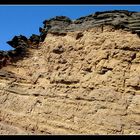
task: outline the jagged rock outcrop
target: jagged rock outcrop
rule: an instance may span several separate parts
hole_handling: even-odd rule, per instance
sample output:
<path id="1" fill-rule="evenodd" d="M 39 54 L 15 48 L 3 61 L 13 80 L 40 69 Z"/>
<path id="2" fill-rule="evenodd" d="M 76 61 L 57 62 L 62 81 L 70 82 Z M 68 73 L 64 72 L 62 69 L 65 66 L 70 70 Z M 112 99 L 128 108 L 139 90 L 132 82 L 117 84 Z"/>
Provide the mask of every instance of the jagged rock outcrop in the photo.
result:
<path id="1" fill-rule="evenodd" d="M 18 60 L 20 58 L 16 56 L 22 56 L 22 57 L 27 55 L 27 48 L 31 47 L 34 48 L 38 48 L 41 41 L 42 43 L 46 37 L 47 34 L 50 33 L 64 36 L 68 33 L 66 32 L 83 31 L 94 27 L 101 26 L 103 30 L 103 26 L 110 25 L 111 25 L 116 29 L 123 29 L 127 31 L 131 31 L 133 33 L 137 33 L 138 36 L 140 36 L 140 14 L 139 12 L 135 12 L 124 10 L 115 10 L 113 11 L 97 12 L 88 16 L 82 17 L 73 21 L 69 18 L 65 16 L 57 16 L 48 20 L 44 20 L 43 23 L 44 24 L 43 28 L 39 27 L 40 35 L 37 35 L 33 34 L 28 40 L 25 36 L 19 35 L 21 36 L 15 36 L 12 40 L 7 42 L 10 45 L 14 48 L 17 48 L 13 51 L 9 51 L 7 52 L 1 51 L 0 53 L 3 58 L 0 62 L 0 67 L 2 67 L 4 66 L 13 60 L 15 61 L 16 60 L 11 57 L 12 56 Z M 80 33 L 77 37 L 78 38 L 80 37 Z"/>
<path id="2" fill-rule="evenodd" d="M 24 36 L 20 35 L 21 36 L 16 36 L 12 39 L 13 40 L 6 42 L 14 48 L 23 47 L 23 48 L 27 48 L 28 46 L 28 42 L 27 44 L 28 39 Z"/>
<path id="3" fill-rule="evenodd" d="M 31 34 L 33 35 L 30 37 L 28 41 L 29 41 L 29 46 L 31 46 L 33 48 L 38 48 L 39 46 L 40 40 L 40 36 L 35 34 Z"/>
<path id="4" fill-rule="evenodd" d="M 45 38 L 48 32 L 48 31 L 53 33 L 60 34 L 65 34 L 66 30 L 65 32 L 65 28 L 71 24 L 72 23 L 71 19 L 67 18 L 69 17 L 63 16 L 57 16 L 54 18 L 52 18 L 48 20 L 43 21 L 44 26 L 42 29 L 40 26 L 39 30 L 41 34 L 40 33 L 41 39 L 41 41 L 44 41 Z"/>
<path id="5" fill-rule="evenodd" d="M 139 17 L 139 13 L 124 11 L 110 11 L 105 12 L 99 12 L 89 16 L 72 21 L 65 17 L 57 17 L 52 20 L 46 21 L 43 23 L 54 24 L 51 26 L 66 24 L 62 31 L 48 29 L 44 35 L 45 39 L 41 40 L 41 36 L 33 36 L 25 41 L 28 45 L 25 47 L 28 53 L 28 57 L 23 57 L 17 61 L 13 61 L 10 65 L 6 65 L 0 69 L 0 133 L 3 134 L 140 134 L 140 50 L 140 40 L 138 33 L 139 25 L 137 24 L 135 33 L 132 34 L 131 29 L 127 30 L 117 25 L 110 24 L 103 22 L 103 26 L 93 26 L 90 22 L 93 18 L 103 20 L 114 15 L 119 17 L 123 15 L 130 21 L 131 16 L 136 21 Z M 31 44 L 36 44 L 34 48 Z M 20 44 L 18 39 L 17 45 Z M 12 41 L 11 44 L 17 44 L 13 42 Z"/>
<path id="6" fill-rule="evenodd" d="M 120 28 L 124 29 L 128 31 L 133 31 L 131 32 L 140 34 L 140 13 L 138 12 L 132 12 L 125 10 L 115 10 L 113 11 L 97 12 L 88 16 L 82 17 L 73 21 L 72 21 L 67 17 L 63 17 L 65 16 L 53 18 L 49 20 L 46 20 L 42 23 L 44 24 L 44 28 L 42 29 L 40 29 L 41 34 L 45 36 L 47 33 L 47 32 L 63 34 L 67 32 L 68 31 L 84 30 L 98 26 L 107 25 L 113 25 L 114 27 L 119 29 Z"/>
<path id="7" fill-rule="evenodd" d="M 25 36 L 19 35 L 21 36 L 15 36 L 11 41 L 7 41 L 7 43 L 13 47 L 14 48 L 15 48 L 14 50 L 6 51 L 0 51 L 0 68 L 2 68 L 2 67 L 12 63 L 13 62 L 18 61 L 18 60 L 28 56 L 28 48 L 38 48 L 39 46 L 40 40 L 40 36 L 38 35 L 33 34 L 28 40 Z"/>

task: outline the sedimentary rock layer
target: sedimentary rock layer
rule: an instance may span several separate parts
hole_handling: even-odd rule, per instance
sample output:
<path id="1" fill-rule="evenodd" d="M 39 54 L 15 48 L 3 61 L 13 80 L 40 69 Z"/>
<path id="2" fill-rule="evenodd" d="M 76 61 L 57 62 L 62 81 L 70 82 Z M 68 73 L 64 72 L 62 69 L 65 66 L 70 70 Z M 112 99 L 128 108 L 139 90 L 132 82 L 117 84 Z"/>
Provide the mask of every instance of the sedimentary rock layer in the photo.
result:
<path id="1" fill-rule="evenodd" d="M 103 28 L 103 26 L 110 25 L 111 25 L 116 29 L 123 29 L 127 31 L 131 31 L 133 33 L 137 33 L 139 37 L 140 33 L 140 13 L 138 12 L 129 11 L 123 10 L 115 10 L 113 11 L 97 12 L 93 14 L 83 17 L 80 18 L 75 20 L 71 20 L 71 19 L 65 16 L 57 16 L 48 20 L 46 20 L 42 23 L 44 24 L 43 28 L 39 27 L 40 35 L 37 35 L 33 34 L 28 40 L 25 36 L 19 35 L 21 36 L 15 36 L 12 40 L 7 42 L 10 45 L 14 48 L 16 49 L 11 51 L 6 52 L 4 51 L 0 51 L 0 57 L 1 61 L 0 63 L 0 67 L 2 67 L 12 62 L 13 61 L 20 59 L 21 57 L 17 57 L 22 55 L 22 57 L 26 56 L 27 56 L 27 48 L 31 47 L 38 48 L 38 47 L 41 41 L 42 43 L 46 37 L 47 34 L 50 33 L 61 35 L 66 35 L 67 32 L 81 31 L 95 27 L 100 26 Z"/>
<path id="2" fill-rule="evenodd" d="M 140 120 L 139 118 L 140 114 L 139 110 L 140 106 L 140 81 L 139 70 L 140 56 L 139 52 L 140 46 L 140 40 L 138 36 L 122 30 L 115 30 L 111 27 L 105 26 L 102 31 L 101 27 L 95 28 L 82 32 L 70 32 L 65 36 L 61 36 L 50 34 L 48 34 L 44 42 L 38 50 L 34 49 L 30 49 L 30 55 L 29 57 L 2 68 L 0 74 L 0 88 L 1 92 L 0 97 L 0 119 L 2 124 L 6 124 L 6 127 L 1 127 L 2 132 L 14 133 L 18 134 L 22 133 L 26 134 L 30 133 L 31 134 L 140 134 L 140 128 L 139 126 Z M 79 34 L 83 34 L 80 38 L 76 39 Z M 10 127 L 14 128 L 9 132 Z"/>
<path id="3" fill-rule="evenodd" d="M 28 57 L 24 57 L 0 69 L 0 133 L 3 134 L 140 134 L 140 40 L 139 36 L 123 29 L 117 29 L 112 25 L 106 25 L 89 28 L 85 30 L 68 31 L 64 33 L 48 31 L 46 36 L 43 42 L 39 42 L 40 46 L 36 49 L 28 47 Z M 133 15 L 140 15 L 132 11 L 131 16 L 136 17 Z M 105 12 L 103 13 L 96 13 L 97 16 L 104 14 L 109 12 Z M 68 23 L 66 24 L 72 24 L 70 20 L 66 19 Z M 87 18 L 81 18 L 82 22 Z M 126 15 L 130 13 L 126 11 Z"/>
<path id="4" fill-rule="evenodd" d="M 114 26 L 116 28 L 120 29 L 120 28 L 125 30 L 130 31 L 133 33 L 140 33 L 140 13 L 138 12 L 132 12 L 124 10 L 115 10 L 113 11 L 97 12 L 93 14 L 86 16 L 80 18 L 73 21 L 69 18 L 64 16 L 58 16 L 54 18 L 47 20 L 46 20 L 43 22 L 44 26 L 43 28 L 40 28 L 41 35 L 44 37 L 46 36 L 43 34 L 47 34 L 48 32 L 62 34 L 62 35 L 66 33 L 68 31 L 84 30 L 95 27 L 99 26 L 110 25 Z"/>

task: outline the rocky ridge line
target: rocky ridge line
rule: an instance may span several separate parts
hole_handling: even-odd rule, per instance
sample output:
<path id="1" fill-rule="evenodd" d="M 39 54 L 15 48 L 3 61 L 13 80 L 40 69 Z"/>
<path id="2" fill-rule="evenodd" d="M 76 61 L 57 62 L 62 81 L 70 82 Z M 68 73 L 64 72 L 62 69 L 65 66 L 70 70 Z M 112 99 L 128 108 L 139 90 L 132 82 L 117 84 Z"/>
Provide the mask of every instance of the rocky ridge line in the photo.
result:
<path id="1" fill-rule="evenodd" d="M 39 28 L 40 34 L 41 35 L 37 35 L 33 34 L 28 40 L 25 36 L 19 35 L 21 36 L 15 36 L 12 40 L 7 42 L 10 45 L 14 48 L 16 48 L 14 50 L 6 51 L 0 51 L 0 68 L 20 59 L 24 58 L 23 57 L 28 55 L 28 48 L 38 48 L 41 41 L 42 42 L 43 42 L 48 32 L 49 33 L 61 35 L 65 35 L 68 33 L 66 32 L 71 32 L 79 30 L 84 30 L 98 26 L 102 26 L 102 29 L 104 25 L 111 25 L 116 29 L 123 29 L 127 31 L 131 31 L 132 33 L 136 33 L 140 36 L 140 12 L 135 12 L 124 10 L 115 10 L 113 11 L 97 12 L 93 14 L 79 18 L 73 21 L 69 18 L 65 16 L 57 16 L 48 20 L 43 21 L 44 26 Z"/>

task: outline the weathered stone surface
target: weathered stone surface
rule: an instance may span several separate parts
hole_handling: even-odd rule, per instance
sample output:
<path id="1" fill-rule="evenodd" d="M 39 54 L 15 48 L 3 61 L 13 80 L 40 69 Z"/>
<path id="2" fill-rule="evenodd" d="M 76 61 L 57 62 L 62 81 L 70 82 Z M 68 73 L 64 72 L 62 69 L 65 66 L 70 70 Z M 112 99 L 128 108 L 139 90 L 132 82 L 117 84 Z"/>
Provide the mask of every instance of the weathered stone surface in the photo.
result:
<path id="1" fill-rule="evenodd" d="M 68 18 L 63 16 L 44 21 L 44 27 L 40 29 L 41 35 L 36 35 L 34 34 L 28 39 L 22 36 L 17 36 L 9 42 L 15 49 L 10 51 L 0 51 L 0 134 L 140 134 L 140 56 L 140 38 L 134 33 L 139 33 L 139 25 L 140 13 L 125 11 L 119 11 L 115 11 L 97 12 L 97 13 L 72 21 Z M 29 53 L 28 57 L 24 57 Z"/>
<path id="2" fill-rule="evenodd" d="M 71 20 L 67 17 L 62 16 L 58 16 L 49 20 L 46 20 L 43 22 L 44 26 L 43 28 L 40 28 L 41 35 L 42 37 L 42 41 L 44 40 L 48 32 L 54 33 L 58 33 L 58 34 L 62 32 L 65 33 L 68 31 L 84 30 L 98 26 L 108 25 L 112 25 L 117 29 L 123 29 L 128 31 L 132 31 L 132 33 L 135 33 L 140 34 L 140 23 L 139 25 L 140 17 L 140 13 L 138 12 L 132 12 L 125 10 L 115 10 L 113 11 L 97 12 L 94 14 L 89 15 L 84 17 L 80 17 L 80 18 L 73 21 Z"/>
<path id="3" fill-rule="evenodd" d="M 12 40 L 7 42 L 8 44 L 14 48 L 16 48 L 21 47 L 21 46 L 26 48 L 27 46 L 28 48 L 27 42 L 27 38 L 25 36 L 19 35 L 21 36 L 15 36 Z"/>
<path id="4" fill-rule="evenodd" d="M 23 58 L 28 55 L 28 48 L 38 48 L 39 46 L 40 40 L 40 36 L 38 35 L 32 34 L 32 35 L 28 40 L 25 36 L 19 35 L 21 36 L 16 36 L 12 39 L 13 40 L 6 42 L 10 45 L 14 48 L 15 48 L 14 50 L 6 51 L 0 51 L 0 68 L 2 68 L 2 67 L 12 63 L 13 62 Z"/>
<path id="5" fill-rule="evenodd" d="M 29 48 L 30 55 L 28 57 L 1 68 L 0 75 L 0 133 L 3 134 L 140 134 L 140 66 L 139 68 L 140 59 L 139 48 L 140 40 L 138 36 L 122 29 L 116 30 L 111 26 L 104 26 L 102 31 L 102 27 L 96 27 L 83 31 L 69 32 L 64 36 L 48 33 L 43 43 L 38 49 Z"/>
<path id="6" fill-rule="evenodd" d="M 83 31 L 94 27 L 101 26 L 101 30 L 103 31 L 103 26 L 110 25 L 111 25 L 116 29 L 123 29 L 127 31 L 131 31 L 133 33 L 137 33 L 138 36 L 140 36 L 140 23 L 139 25 L 140 17 L 140 13 L 138 12 L 132 12 L 124 10 L 115 10 L 113 11 L 97 12 L 94 14 L 89 15 L 72 21 L 71 19 L 65 16 L 57 16 L 48 20 L 46 20 L 42 23 L 44 24 L 43 28 L 39 27 L 40 35 L 37 35 L 33 34 L 28 40 L 25 36 L 19 35 L 21 36 L 15 36 L 12 40 L 7 42 L 10 45 L 14 48 L 16 48 L 15 50 L 7 52 L 0 52 L 0 57 L 2 56 L 1 60 L 0 61 L 0 68 L 7 65 L 8 63 L 12 61 L 14 56 L 14 61 L 17 60 L 22 57 L 27 55 L 27 48 L 31 47 L 34 48 L 39 48 L 41 42 L 42 43 L 43 42 L 49 32 L 50 33 L 56 35 L 66 36 L 68 31 L 73 31 L 71 32 L 78 31 Z M 83 35 L 79 32 L 75 37 L 77 38 L 75 39 L 80 39 Z M 130 48 L 126 46 L 122 49 L 136 49 L 134 48 Z"/>
<path id="7" fill-rule="evenodd" d="M 30 41 L 35 43 L 38 44 L 39 44 L 40 38 L 40 36 L 35 34 L 31 34 L 33 35 L 29 38 Z"/>

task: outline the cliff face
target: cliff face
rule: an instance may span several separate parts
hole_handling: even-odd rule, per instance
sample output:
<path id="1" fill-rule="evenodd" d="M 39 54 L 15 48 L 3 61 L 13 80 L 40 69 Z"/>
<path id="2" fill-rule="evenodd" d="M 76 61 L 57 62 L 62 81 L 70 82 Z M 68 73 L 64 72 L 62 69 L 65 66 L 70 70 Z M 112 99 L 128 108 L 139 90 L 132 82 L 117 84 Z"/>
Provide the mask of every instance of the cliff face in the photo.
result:
<path id="1" fill-rule="evenodd" d="M 41 35 L 37 35 L 33 34 L 30 38 L 26 38 L 26 37 L 21 35 L 19 36 L 15 36 L 12 40 L 7 42 L 10 45 L 14 48 L 16 48 L 14 50 L 6 51 L 0 51 L 0 68 L 18 60 L 28 55 L 28 48 L 37 48 L 39 47 L 41 42 L 43 42 L 46 37 L 47 34 L 49 33 L 57 35 L 65 36 L 68 32 L 82 31 L 96 27 L 102 27 L 102 28 L 107 25 L 111 25 L 116 29 L 122 29 L 126 31 L 130 31 L 130 32 L 135 34 L 136 33 L 139 37 L 140 35 L 140 12 L 129 11 L 123 10 L 115 10 L 113 11 L 97 12 L 88 16 L 82 17 L 78 19 L 72 21 L 70 18 L 63 16 L 57 16 L 48 20 L 43 21 L 44 26 L 39 28 L 40 34 Z"/>
<path id="2" fill-rule="evenodd" d="M 39 43 L 39 47 L 35 49 L 29 46 L 27 50 L 28 55 L 11 63 L 0 69 L 0 133 L 3 134 L 140 134 L 140 64 L 140 41 L 139 36 L 123 29 L 119 29 L 112 25 L 103 24 L 104 26 L 93 27 L 82 30 L 77 29 L 69 31 L 55 30 L 55 32 L 50 30 L 46 32 L 42 32 L 42 35 L 46 34 L 45 39 Z M 67 19 L 68 23 L 65 25 L 70 27 L 71 21 Z M 39 30 L 43 31 L 43 28 Z"/>

